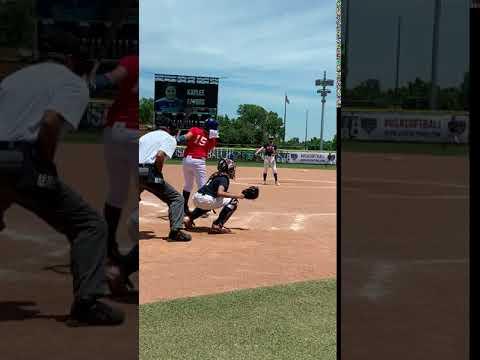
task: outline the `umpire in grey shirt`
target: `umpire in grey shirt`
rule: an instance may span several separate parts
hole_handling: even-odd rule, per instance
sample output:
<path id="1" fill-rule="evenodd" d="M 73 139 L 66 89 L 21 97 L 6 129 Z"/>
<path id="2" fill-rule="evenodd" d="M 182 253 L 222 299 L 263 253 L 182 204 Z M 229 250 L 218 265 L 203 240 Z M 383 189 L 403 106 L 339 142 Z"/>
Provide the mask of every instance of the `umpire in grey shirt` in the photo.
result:
<path id="1" fill-rule="evenodd" d="M 67 325 L 73 326 L 86 325 L 113 325 L 122 323 L 124 316 L 122 312 L 98 300 L 104 293 L 105 270 L 104 265 L 106 254 L 107 230 L 106 223 L 100 215 L 75 192 L 59 179 L 54 161 L 58 141 L 64 129 L 77 129 L 89 100 L 89 91 L 84 78 L 93 65 L 84 54 L 77 39 L 68 34 L 58 34 L 52 41 L 52 47 L 56 53 L 56 61 L 46 61 L 26 67 L 4 78 L 0 85 L 0 231 L 6 227 L 3 216 L 5 212 L 12 204 L 16 204 L 35 214 L 68 238 L 71 245 L 71 270 L 73 277 L 73 291 L 74 299 Z"/>

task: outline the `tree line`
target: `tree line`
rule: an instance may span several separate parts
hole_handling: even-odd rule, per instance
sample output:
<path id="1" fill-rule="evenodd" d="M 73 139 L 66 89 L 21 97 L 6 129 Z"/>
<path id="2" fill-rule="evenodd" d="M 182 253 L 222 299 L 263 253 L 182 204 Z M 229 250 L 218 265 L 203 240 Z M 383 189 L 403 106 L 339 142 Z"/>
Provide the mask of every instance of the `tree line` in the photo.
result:
<path id="1" fill-rule="evenodd" d="M 432 89 L 431 82 L 418 78 L 397 89 L 390 89 L 382 90 L 381 82 L 377 79 L 368 79 L 362 82 L 353 88 L 345 88 L 345 83 L 342 84 L 342 103 L 344 106 L 373 107 L 386 108 L 395 107 L 405 109 L 411 109 L 424 110 L 429 109 L 430 105 L 429 101 Z M 468 111 L 470 106 L 469 102 L 470 78 L 469 72 L 466 72 L 462 83 L 456 87 L 437 87 L 438 101 L 438 110 L 449 111 Z"/>
<path id="2" fill-rule="evenodd" d="M 306 144 L 297 137 L 290 139 L 284 143 L 283 140 L 284 135 L 283 120 L 276 112 L 269 111 L 261 106 L 253 104 L 243 104 L 238 106 L 237 117 L 230 117 L 227 115 L 217 115 L 217 121 L 219 122 L 220 140 L 220 145 L 228 145 L 252 147 L 258 146 L 267 142 L 269 136 L 274 136 L 275 142 L 284 148 L 318 150 L 320 147 L 320 139 L 315 137 L 307 141 Z M 154 113 L 154 100 L 151 98 L 140 98 L 140 120 L 142 124 L 153 125 Z M 331 140 L 324 140 L 323 147 L 325 151 L 336 151 L 336 136 Z"/>

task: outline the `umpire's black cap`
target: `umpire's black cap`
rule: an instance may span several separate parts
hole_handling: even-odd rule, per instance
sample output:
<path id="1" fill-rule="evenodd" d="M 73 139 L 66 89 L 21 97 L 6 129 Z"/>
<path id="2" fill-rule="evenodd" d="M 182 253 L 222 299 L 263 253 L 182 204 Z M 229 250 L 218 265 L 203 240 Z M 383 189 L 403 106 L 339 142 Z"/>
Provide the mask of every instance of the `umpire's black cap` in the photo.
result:
<path id="1" fill-rule="evenodd" d="M 61 32 L 52 32 L 48 34 L 41 40 L 42 56 L 43 58 L 55 60 L 61 62 L 65 62 L 68 57 L 73 61 L 73 71 L 79 75 L 82 75 L 90 72 L 93 67 L 94 63 L 93 59 L 89 59 L 89 51 L 73 33 L 59 31 Z"/>

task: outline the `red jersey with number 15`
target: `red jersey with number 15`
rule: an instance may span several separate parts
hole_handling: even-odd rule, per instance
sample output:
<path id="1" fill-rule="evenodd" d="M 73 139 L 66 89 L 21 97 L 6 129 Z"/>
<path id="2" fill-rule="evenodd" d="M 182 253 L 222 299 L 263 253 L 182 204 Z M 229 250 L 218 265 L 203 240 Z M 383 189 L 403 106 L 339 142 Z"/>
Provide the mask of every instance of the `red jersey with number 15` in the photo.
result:
<path id="1" fill-rule="evenodd" d="M 194 135 L 188 141 L 184 153 L 184 157 L 189 156 L 203 158 L 207 158 L 209 153 L 216 145 L 216 139 L 209 139 L 208 134 L 204 129 L 193 127 L 188 131 Z"/>

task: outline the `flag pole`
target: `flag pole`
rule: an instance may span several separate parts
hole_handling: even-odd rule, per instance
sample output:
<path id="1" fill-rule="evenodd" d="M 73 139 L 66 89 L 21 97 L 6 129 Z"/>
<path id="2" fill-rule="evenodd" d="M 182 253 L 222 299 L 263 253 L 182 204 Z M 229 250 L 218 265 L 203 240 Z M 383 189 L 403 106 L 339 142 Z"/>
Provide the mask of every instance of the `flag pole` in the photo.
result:
<path id="1" fill-rule="evenodd" d="M 307 146 L 308 130 L 308 108 L 306 111 L 305 129 L 305 150 L 307 150 Z"/>
<path id="2" fill-rule="evenodd" d="M 286 134 L 286 108 L 287 102 L 286 104 L 287 95 L 285 92 L 284 101 L 284 130 L 283 141 L 285 144 Z"/>

